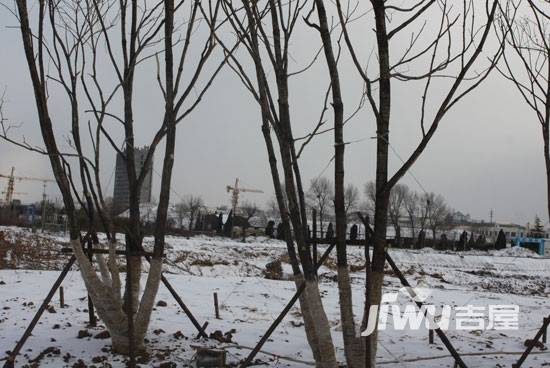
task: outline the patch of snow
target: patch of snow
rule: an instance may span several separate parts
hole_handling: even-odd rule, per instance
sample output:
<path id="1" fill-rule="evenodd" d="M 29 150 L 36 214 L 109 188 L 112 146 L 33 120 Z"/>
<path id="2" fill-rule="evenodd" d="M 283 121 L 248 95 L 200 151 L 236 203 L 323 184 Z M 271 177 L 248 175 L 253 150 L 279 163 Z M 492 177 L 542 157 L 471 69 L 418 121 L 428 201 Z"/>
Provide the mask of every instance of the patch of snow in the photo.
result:
<path id="1" fill-rule="evenodd" d="M 208 332 L 235 330 L 232 343 L 223 344 L 193 339 L 197 332 L 165 288 L 161 286 L 158 299 L 167 302 L 167 307 L 156 307 L 148 336 L 151 359 L 144 366 L 157 366 L 166 361 L 174 362 L 178 367 L 187 367 L 194 352 L 193 345 L 227 348 L 230 363 L 236 363 L 248 353 L 295 292 L 293 281 L 265 279 L 263 273 L 267 263 L 280 259 L 286 277 L 293 273 L 286 260 L 286 244 L 278 240 L 248 237 L 245 242 L 224 238 L 201 236 L 190 238 L 168 236 L 167 241 L 165 274 L 200 322 L 209 321 Z M 420 250 L 390 249 L 390 254 L 412 285 L 426 287 L 432 291 L 429 301 L 437 306 L 444 304 L 459 306 L 467 305 L 516 304 L 520 306 L 520 331 L 449 331 L 447 336 L 464 357 L 468 366 L 486 368 L 511 366 L 525 348 L 523 342 L 532 337 L 550 311 L 550 259 L 535 257 L 522 251 L 460 252 L 443 252 L 427 248 Z M 113 368 L 125 367 L 125 358 L 109 352 L 110 341 L 94 338 L 103 328 L 87 328 L 87 305 L 85 288 L 78 272 L 71 271 L 63 284 L 67 308 L 59 308 L 57 295 L 52 303 L 56 313 L 45 313 L 18 360 L 17 366 L 28 364 L 48 347 L 59 349 L 59 354 L 51 352 L 40 360 L 39 367 L 71 366 L 80 359 L 87 365 L 104 358 Z M 48 289 L 59 273 L 53 270 L 0 270 L 0 360 L 4 352 L 13 348 Z M 409 331 L 396 331 L 391 328 L 380 333 L 380 345 L 377 358 L 381 366 L 392 368 L 429 368 L 452 367 L 453 362 L 440 341 L 429 346 L 427 330 Z M 298 307 L 295 306 L 265 346 L 258 358 L 271 367 L 311 367 L 312 358 L 303 329 Z M 339 361 L 344 362 L 335 269 L 335 253 L 320 270 L 322 298 L 331 324 Z M 349 247 L 349 263 L 357 272 L 352 272 L 353 306 L 358 320 L 362 316 L 365 276 L 363 247 Z M 550 353 L 537 349 L 524 366 L 540 367 L 550 363 Z M 0 228 L 11 239 L 31 240 L 36 234 L 16 228 Z M 383 292 L 395 292 L 401 288 L 400 282 L 388 268 Z M 213 292 L 218 293 L 222 320 L 214 319 Z M 61 248 L 68 240 L 63 234 L 45 235 Z M 78 331 L 88 329 L 92 336 L 78 339 Z M 403 305 L 411 302 L 406 296 L 397 300 Z M 152 247 L 152 238 L 145 238 L 145 247 Z M 59 265 L 66 261 L 67 255 L 59 255 Z M 327 248 L 319 246 L 320 254 Z"/>

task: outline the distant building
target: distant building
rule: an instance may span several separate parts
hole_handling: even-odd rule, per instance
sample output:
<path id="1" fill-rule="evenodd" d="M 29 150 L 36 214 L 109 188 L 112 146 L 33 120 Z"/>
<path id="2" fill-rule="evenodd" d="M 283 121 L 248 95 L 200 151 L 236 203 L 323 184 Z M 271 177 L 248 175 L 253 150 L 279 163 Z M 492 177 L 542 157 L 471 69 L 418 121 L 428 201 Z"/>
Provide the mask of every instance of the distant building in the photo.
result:
<path id="1" fill-rule="evenodd" d="M 513 238 L 518 237 L 526 237 L 530 236 L 530 231 L 529 227 L 515 224 L 502 224 L 495 223 L 491 224 L 486 224 L 486 226 L 480 229 L 482 234 L 490 241 L 495 241 L 501 229 L 503 231 L 506 237 L 507 241 L 509 241 Z M 544 236 L 546 238 L 548 238 L 548 231 L 545 231 Z"/>
<path id="2" fill-rule="evenodd" d="M 113 206 L 116 214 L 123 212 L 129 208 L 129 203 L 130 189 L 125 160 L 121 154 L 117 154 L 116 160 L 115 177 L 113 199 Z M 151 202 L 152 196 L 152 181 L 153 161 L 152 159 L 150 164 L 149 164 L 145 178 L 141 187 L 140 198 L 140 203 L 147 203 Z M 149 151 L 149 147 L 134 148 L 134 155 L 136 171 L 138 175 L 145 163 L 146 157 Z"/>

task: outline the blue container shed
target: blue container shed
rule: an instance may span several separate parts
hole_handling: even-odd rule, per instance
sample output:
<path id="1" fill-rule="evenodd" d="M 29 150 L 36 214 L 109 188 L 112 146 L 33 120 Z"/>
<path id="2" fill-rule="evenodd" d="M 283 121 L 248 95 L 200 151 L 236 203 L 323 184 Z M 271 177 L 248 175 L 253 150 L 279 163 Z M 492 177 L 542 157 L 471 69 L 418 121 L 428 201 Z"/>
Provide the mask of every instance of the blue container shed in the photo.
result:
<path id="1" fill-rule="evenodd" d="M 518 246 L 529 249 L 533 251 L 542 256 L 550 256 L 550 239 L 539 238 L 527 237 L 512 237 L 512 246 Z"/>

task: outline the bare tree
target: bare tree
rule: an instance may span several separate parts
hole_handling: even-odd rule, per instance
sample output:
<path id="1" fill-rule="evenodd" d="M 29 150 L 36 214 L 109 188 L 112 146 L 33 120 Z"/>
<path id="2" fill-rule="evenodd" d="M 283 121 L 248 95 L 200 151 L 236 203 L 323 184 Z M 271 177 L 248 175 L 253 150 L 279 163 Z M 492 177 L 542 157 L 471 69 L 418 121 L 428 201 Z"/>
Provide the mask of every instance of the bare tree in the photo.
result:
<path id="1" fill-rule="evenodd" d="M 131 354 L 130 365 L 134 364 L 135 349 L 142 350 L 161 276 L 164 241 L 175 147 L 176 125 L 187 117 L 198 105 L 226 60 L 223 56 L 209 71 L 205 66 L 216 47 L 209 28 L 202 36 L 194 32 L 199 24 L 197 2 L 190 2 L 187 8 L 182 0 L 175 6 L 173 0 L 155 1 L 68 1 L 38 0 L 29 11 L 26 0 L 16 0 L 15 5 L 26 59 L 32 83 L 44 148 L 12 138 L 9 127 L 2 125 L 2 139 L 48 157 L 62 197 L 69 224 L 71 244 L 87 289 L 101 318 L 111 333 L 114 351 Z M 112 221 L 104 199 L 99 177 L 103 149 L 101 143 L 104 138 L 108 147 L 125 160 L 130 188 L 129 201 L 130 205 L 128 226 L 125 230 L 126 262 L 127 277 L 123 295 L 116 256 L 117 244 Z M 135 144 L 134 85 L 137 65 L 157 60 L 157 78 L 163 97 L 164 113 L 159 119 L 156 133 L 150 143 L 145 165 L 137 167 L 134 155 Z M 161 175 L 160 196 L 156 212 L 153 254 L 145 286 L 140 299 L 141 259 L 143 233 L 140 212 L 140 191 L 150 162 L 159 144 L 164 141 L 165 145 Z M 95 235 L 94 218 L 98 215 L 108 239 L 109 255 L 107 261 L 100 255 L 95 255 L 101 272 L 98 276 L 81 246 L 77 206 L 84 209 L 96 247 L 102 246 Z M 52 85 L 57 85 L 65 95 L 71 123 L 70 138 L 67 151 L 60 148 L 59 132 L 54 131 L 55 120 L 50 113 Z M 217 24 L 217 2 L 208 14 L 209 23 Z M 191 39 L 202 50 L 197 57 L 191 57 Z M 120 127 L 123 139 L 121 144 L 114 137 L 121 135 L 108 127 Z M 92 117 L 86 127 L 83 123 L 83 110 Z M 182 42 L 173 42 L 173 34 L 180 32 Z M 112 78 L 100 77 L 99 67 L 104 76 L 111 67 Z M 187 19 L 181 24 L 173 25 L 176 14 L 179 19 Z M 92 147 L 91 157 L 84 148 L 89 134 L 87 144 Z M 189 72 L 192 78 L 183 78 L 184 71 Z M 159 60 L 159 55 L 164 55 L 164 63 Z M 108 124 L 109 119 L 117 124 Z"/>
<path id="2" fill-rule="evenodd" d="M 187 214 L 187 210 L 183 203 L 182 204 L 181 202 L 174 205 L 174 211 L 176 215 L 178 220 L 178 224 L 179 228 L 183 228 L 183 224 L 185 219 L 186 219 Z"/>
<path id="3" fill-rule="evenodd" d="M 243 228 L 243 241 L 245 241 L 247 229 L 250 224 L 251 219 L 259 214 L 259 208 L 256 203 L 247 201 L 245 201 L 240 207 L 242 213 L 245 220 Z"/>
<path id="4" fill-rule="evenodd" d="M 296 24 L 301 17 L 306 2 L 301 0 L 286 2 L 278 0 L 269 0 L 265 3 L 242 1 L 237 8 L 232 1 L 227 0 L 223 2 L 224 11 L 229 17 L 230 30 L 245 47 L 254 69 L 250 71 L 246 66 L 250 64 L 242 58 L 230 58 L 230 65 L 258 105 L 261 113 L 261 128 L 265 143 L 276 197 L 283 226 L 285 230 L 287 249 L 297 288 L 304 286 L 305 290 L 300 297 L 300 304 L 304 320 L 306 335 L 315 360 L 320 367 L 336 367 L 337 363 L 328 321 L 321 299 L 313 261 L 307 242 L 307 209 L 299 158 L 304 147 L 310 141 L 307 137 L 299 148 L 293 132 L 293 117 L 291 111 L 290 87 L 289 78 L 300 73 L 289 70 L 290 51 Z M 217 33 L 217 40 L 223 46 L 225 33 Z M 278 166 L 278 156 L 281 161 L 282 175 Z M 286 202 L 283 194 L 283 183 L 286 196 Z M 326 98 L 322 111 L 326 110 Z"/>
<path id="5" fill-rule="evenodd" d="M 275 195 L 267 201 L 266 207 L 267 215 L 277 220 L 281 220 L 281 217 L 277 195 Z M 284 186 L 283 184 L 281 189 L 282 193 L 282 201 L 285 205 L 287 208 L 286 189 L 285 191 Z"/>
<path id="6" fill-rule="evenodd" d="M 409 224 L 412 238 L 415 239 L 416 235 L 416 226 L 418 226 L 417 220 L 420 216 L 420 197 L 414 190 L 409 190 L 404 200 L 404 206 Z"/>
<path id="7" fill-rule="evenodd" d="M 437 195 L 433 193 L 429 193 L 426 197 L 427 215 L 427 220 L 429 227 L 432 232 L 433 239 L 436 240 L 437 232 L 446 222 L 449 214 L 449 210 L 444 199 L 441 195 Z"/>
<path id="8" fill-rule="evenodd" d="M 450 6 L 447 0 L 418 0 L 403 6 L 384 0 L 371 0 L 372 11 L 365 11 L 362 18 L 373 17 L 376 34 L 376 55 L 368 60 L 376 60 L 376 68 L 369 68 L 368 61 L 362 60 L 359 52 L 358 39 L 352 39 L 353 35 L 348 24 L 349 19 L 355 19 L 357 6 L 337 0 L 336 5 L 346 44 L 358 73 L 365 84 L 366 95 L 376 121 L 377 150 L 376 155 L 376 195 L 374 221 L 372 272 L 368 281 L 369 297 L 367 304 L 380 305 L 385 257 L 389 201 L 391 190 L 408 171 L 422 154 L 446 115 L 454 106 L 483 82 L 494 68 L 502 50 L 500 45 L 495 54 L 488 56 L 488 62 L 481 72 L 475 70 L 492 29 L 499 0 L 487 0 L 483 2 L 485 14 L 477 11 L 479 4 L 473 0 L 463 1 L 462 8 Z M 398 106 L 392 98 L 392 86 L 400 81 L 424 83 L 418 120 L 421 137 L 416 147 L 391 177 L 388 169 L 392 107 Z M 369 368 L 375 365 L 377 332 L 376 323 L 369 319 L 375 326 L 373 334 L 368 337 L 369 350 L 367 359 Z M 400 36 L 410 41 L 409 47 L 392 47 Z M 444 77 L 449 82 L 444 87 L 443 78 L 438 79 L 438 93 L 431 93 L 437 77 Z M 423 71 L 417 72 L 419 64 Z M 436 96 L 439 101 L 431 101 Z M 431 28 L 426 24 L 435 24 Z"/>
<path id="9" fill-rule="evenodd" d="M 409 188 L 403 184 L 396 184 L 391 190 L 389 200 L 388 212 L 388 216 L 395 230 L 396 236 L 396 240 L 397 244 L 401 244 L 401 231 L 400 220 L 402 216 L 406 198 L 407 198 L 409 192 Z"/>
<path id="10" fill-rule="evenodd" d="M 365 361 L 364 357 L 365 347 L 356 323 L 353 308 L 351 281 L 347 253 L 346 239 L 347 231 L 346 195 L 345 178 L 345 167 L 344 160 L 345 156 L 344 125 L 346 121 L 344 114 L 344 104 L 341 89 L 338 62 L 340 54 L 340 46 L 338 41 L 335 52 L 325 4 L 323 0 L 315 0 L 311 10 L 305 20 L 307 24 L 318 32 L 321 39 L 330 81 L 330 89 L 332 100 L 331 104 L 334 112 L 333 124 L 334 136 L 334 208 L 336 224 L 337 267 L 340 315 L 342 323 L 342 332 L 344 343 L 344 349 L 347 365 L 352 368 L 361 367 Z M 314 10 L 317 10 L 318 25 L 311 21 L 310 17 Z M 353 194 L 353 188 L 349 194 Z"/>
<path id="11" fill-rule="evenodd" d="M 276 198 L 272 198 L 267 201 L 267 202 L 265 206 L 265 212 L 267 216 L 275 220 L 277 220 L 278 219 L 280 215 L 278 205 Z"/>
<path id="12" fill-rule="evenodd" d="M 399 184 L 391 189 L 388 205 L 388 218 L 396 231 L 396 239 L 399 243 L 401 236 L 401 230 L 399 221 L 403 214 L 404 208 L 405 210 L 406 200 L 410 193 L 409 188 L 405 185 Z M 368 213 L 374 214 L 376 205 L 376 186 L 374 182 L 367 182 L 364 189 L 367 199 L 366 206 Z"/>
<path id="13" fill-rule="evenodd" d="M 361 199 L 359 190 L 356 186 L 352 184 L 348 184 L 345 188 L 344 196 L 345 198 L 345 210 L 346 216 L 348 216 L 356 211 L 359 205 Z"/>
<path id="14" fill-rule="evenodd" d="M 540 125 L 544 150 L 543 150 L 546 173 L 547 191 L 546 195 L 548 215 L 550 219 L 550 21 L 550 3 L 546 1 L 517 1 L 513 0 L 507 2 L 499 21 L 499 36 L 505 40 L 507 48 L 503 60 L 503 66 L 499 67 L 500 73 L 514 85 L 519 92 L 525 104 L 534 112 L 534 116 Z M 518 11 L 525 16 L 518 16 Z"/>
<path id="15" fill-rule="evenodd" d="M 366 201 L 364 205 L 365 209 L 368 214 L 373 215 L 375 211 L 376 195 L 376 187 L 374 182 L 370 181 L 365 184 L 364 188 L 364 192 L 366 199 Z"/>
<path id="16" fill-rule="evenodd" d="M 431 199 L 431 194 L 427 193 L 423 193 L 425 194 L 421 196 L 419 200 L 420 214 L 418 219 L 420 231 L 425 231 L 427 227 L 428 218 L 431 208 L 431 204 L 430 197 Z"/>
<path id="17" fill-rule="evenodd" d="M 178 215 L 180 222 L 180 226 L 183 227 L 183 220 L 188 218 L 188 229 L 191 230 L 199 212 L 204 206 L 204 202 L 201 196 L 187 195 L 179 202 L 175 205 L 176 211 Z"/>
<path id="18" fill-rule="evenodd" d="M 259 208 L 257 204 L 253 202 L 245 201 L 240 207 L 241 211 L 243 214 L 247 222 L 251 219 L 259 214 Z"/>
<path id="19" fill-rule="evenodd" d="M 309 189 L 306 194 L 307 199 L 310 207 L 316 209 L 320 224 L 320 237 L 323 238 L 324 228 L 324 221 L 327 217 L 327 213 L 334 199 L 334 187 L 331 181 L 325 177 L 319 177 L 311 180 Z"/>

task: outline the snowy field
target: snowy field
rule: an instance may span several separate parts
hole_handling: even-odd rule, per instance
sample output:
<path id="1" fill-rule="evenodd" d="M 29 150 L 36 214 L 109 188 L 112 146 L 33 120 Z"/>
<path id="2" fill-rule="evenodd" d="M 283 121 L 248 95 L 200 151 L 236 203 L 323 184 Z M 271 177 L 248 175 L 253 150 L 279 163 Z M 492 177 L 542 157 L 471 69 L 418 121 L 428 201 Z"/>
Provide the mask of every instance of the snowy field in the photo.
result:
<path id="1" fill-rule="evenodd" d="M 294 293 L 294 282 L 287 280 L 291 266 L 283 262 L 285 274 L 282 280 L 267 280 L 264 275 L 265 265 L 277 259 L 286 260 L 284 243 L 264 238 L 249 238 L 246 243 L 219 238 L 197 237 L 191 239 L 168 237 L 166 275 L 200 322 L 209 321 L 207 332 L 231 332 L 231 343 L 196 340 L 196 331 L 166 289 L 161 285 L 158 300 L 166 302 L 166 306 L 156 306 L 148 336 L 149 356 L 142 360 L 143 366 L 162 367 L 186 367 L 194 353 L 194 346 L 217 346 L 227 349 L 229 363 L 236 363 L 247 354 Z M 508 249 L 502 251 L 455 253 L 426 249 L 418 251 L 393 249 L 390 253 L 411 284 L 432 290 L 428 302 L 438 306 L 445 304 L 456 306 L 474 305 L 479 306 L 516 304 L 520 306 L 519 327 L 517 331 L 480 330 L 470 331 L 451 330 L 446 333 L 469 367 L 511 367 L 525 348 L 524 340 L 532 338 L 550 312 L 550 260 L 522 250 Z M 61 234 L 44 239 L 25 231 L 0 227 L 5 243 L 14 242 L 14 248 L 0 248 L 0 301 L 0 359 L 14 347 L 59 272 L 68 255 L 56 255 L 67 240 Z M 63 284 L 66 307 L 60 308 L 57 294 L 18 358 L 16 366 L 51 367 L 124 367 L 124 358 L 110 353 L 110 339 L 95 338 L 103 329 L 100 322 L 97 328 L 87 327 L 87 304 L 85 289 L 76 269 L 70 272 Z M 427 329 L 396 331 L 390 327 L 381 333 L 377 360 L 381 366 L 394 368 L 453 367 L 453 361 L 437 337 L 433 345 L 428 344 Z M 305 338 L 299 310 L 294 308 L 265 345 L 258 362 L 270 367 L 311 367 L 313 363 Z M 331 323 L 339 361 L 344 361 L 337 303 L 335 261 L 332 256 L 320 272 L 323 300 Z M 353 272 L 354 302 L 357 315 L 361 317 L 364 279 L 363 249 L 350 247 L 350 261 Z M 550 352 L 538 346 L 523 367 L 550 367 Z M 47 262 L 33 262 L 15 249 L 23 243 L 30 244 L 49 257 Z M 384 289 L 386 293 L 397 292 L 401 286 L 398 279 L 388 270 Z M 218 292 L 221 308 L 219 320 L 214 317 L 213 292 Z M 398 302 L 404 306 L 412 301 L 407 296 L 401 295 Z"/>

